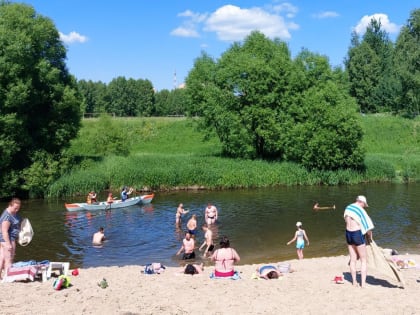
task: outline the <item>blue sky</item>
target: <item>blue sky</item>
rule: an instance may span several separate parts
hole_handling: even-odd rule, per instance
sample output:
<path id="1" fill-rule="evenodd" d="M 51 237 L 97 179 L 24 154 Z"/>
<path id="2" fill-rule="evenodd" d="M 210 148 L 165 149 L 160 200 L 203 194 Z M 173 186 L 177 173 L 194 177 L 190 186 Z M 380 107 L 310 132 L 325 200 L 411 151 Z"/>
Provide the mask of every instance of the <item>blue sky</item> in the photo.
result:
<path id="1" fill-rule="evenodd" d="M 332 66 L 341 65 L 349 47 L 352 30 L 363 33 L 372 16 L 380 19 L 384 29 L 389 33 L 391 39 L 395 40 L 401 26 L 406 24 L 412 10 L 420 8 L 418 0 L 324 0 L 268 1 L 172 0 L 122 0 L 116 1 L 82 0 L 23 0 L 13 2 L 22 2 L 33 6 L 38 14 L 48 17 L 54 22 L 67 49 L 67 65 L 70 72 L 78 79 L 108 82 L 119 76 L 136 79 L 149 79 L 157 90 L 171 89 L 182 84 L 192 67 L 196 58 L 204 51 L 217 60 L 235 41 L 241 41 L 253 30 L 259 30 L 270 38 L 279 38 L 288 43 L 293 57 L 303 48 L 328 56 Z"/>

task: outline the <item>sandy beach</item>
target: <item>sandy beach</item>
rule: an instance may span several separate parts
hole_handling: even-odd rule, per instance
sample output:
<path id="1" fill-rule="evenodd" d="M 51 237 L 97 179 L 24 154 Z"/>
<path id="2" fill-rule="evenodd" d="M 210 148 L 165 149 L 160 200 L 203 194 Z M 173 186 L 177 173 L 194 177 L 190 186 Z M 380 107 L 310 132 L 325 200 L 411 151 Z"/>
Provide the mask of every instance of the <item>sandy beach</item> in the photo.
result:
<path id="1" fill-rule="evenodd" d="M 238 280 L 224 279 L 211 279 L 209 276 L 213 270 L 212 266 L 205 267 L 204 274 L 191 276 L 182 274 L 179 268 L 169 267 L 161 274 L 147 275 L 142 273 L 143 266 L 105 267 L 78 269 L 79 276 L 71 276 L 71 287 L 58 291 L 53 288 L 54 276 L 45 282 L 38 280 L 27 282 L 1 283 L 1 294 L 0 309 L 2 314 L 177 314 L 360 314 L 420 314 L 420 305 L 417 300 L 420 290 L 419 266 L 402 270 L 406 286 L 402 289 L 395 280 L 386 278 L 372 270 L 368 270 L 368 287 L 363 289 L 351 285 L 347 256 L 339 256 L 288 261 L 297 272 L 285 274 L 281 279 L 266 280 L 252 278 L 258 265 L 238 265 L 236 269 L 242 278 Z M 399 257 L 420 262 L 420 255 L 412 255 L 406 254 Z M 338 284 L 332 280 L 337 276 L 344 276 L 344 284 Z M 97 285 L 105 277 L 109 286 L 104 289 Z"/>

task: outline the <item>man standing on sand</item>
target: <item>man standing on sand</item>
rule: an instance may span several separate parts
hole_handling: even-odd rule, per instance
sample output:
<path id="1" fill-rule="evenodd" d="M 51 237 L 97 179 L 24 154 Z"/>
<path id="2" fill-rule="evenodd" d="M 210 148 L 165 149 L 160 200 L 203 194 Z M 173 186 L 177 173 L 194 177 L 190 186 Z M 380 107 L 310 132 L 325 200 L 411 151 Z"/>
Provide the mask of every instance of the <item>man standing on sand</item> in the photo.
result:
<path id="1" fill-rule="evenodd" d="M 218 211 L 216 207 L 210 203 L 209 202 L 205 210 L 205 220 L 207 224 L 208 225 L 215 224 L 218 218 Z"/>
<path id="2" fill-rule="evenodd" d="M 184 252 L 183 257 L 182 259 L 185 260 L 189 259 L 193 259 L 195 258 L 195 254 L 194 250 L 195 246 L 195 242 L 190 233 L 188 232 L 185 233 L 185 238 L 183 239 L 183 243 L 176 255 L 178 255 L 182 252 Z"/>
<path id="3" fill-rule="evenodd" d="M 374 226 L 372 221 L 364 208 L 368 207 L 367 201 L 365 196 L 361 195 L 357 197 L 355 202 L 347 206 L 344 212 L 344 218 L 346 225 L 346 240 L 350 257 L 350 262 L 349 262 L 353 285 L 357 287 L 356 272 L 356 262 L 359 257 L 361 263 L 361 283 L 360 285 L 363 289 L 366 285 L 367 265 L 366 237 L 372 240 L 372 230 Z"/>

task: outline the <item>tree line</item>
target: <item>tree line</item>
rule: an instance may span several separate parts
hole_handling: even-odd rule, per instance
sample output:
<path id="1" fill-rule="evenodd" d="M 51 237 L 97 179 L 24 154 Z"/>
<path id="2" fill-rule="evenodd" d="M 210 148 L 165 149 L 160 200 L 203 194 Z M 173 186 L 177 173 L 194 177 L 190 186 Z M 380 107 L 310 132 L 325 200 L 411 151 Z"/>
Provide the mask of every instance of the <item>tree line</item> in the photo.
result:
<path id="1" fill-rule="evenodd" d="M 340 71 L 347 86 L 346 91 L 355 99 L 360 113 L 377 113 L 386 112 L 413 118 L 419 114 L 420 100 L 420 81 L 419 76 L 420 44 L 419 40 L 420 16 L 420 9 L 415 9 L 411 13 L 406 23 L 401 29 L 395 42 L 391 41 L 388 33 L 382 28 L 381 21 L 372 19 L 365 32 L 362 36 L 355 32 L 351 33 L 351 40 L 347 55 L 344 61 L 344 69 L 340 68 L 333 69 L 336 73 Z M 183 89 L 154 91 L 152 81 L 141 79 L 137 80 L 118 77 L 108 83 L 79 80 L 78 86 L 83 98 L 83 105 L 81 110 L 86 113 L 103 112 L 123 116 L 157 116 L 180 115 L 198 115 L 202 114 L 198 109 L 199 105 L 194 98 L 189 98 Z M 207 60 L 216 63 L 220 66 L 220 60 L 214 60 L 204 52 L 197 59 L 186 80 L 187 88 L 191 88 L 191 81 L 193 76 L 209 77 L 212 67 L 206 67 Z M 236 42 L 225 54 L 239 46 Z M 204 86 L 194 86 L 194 90 L 201 90 Z M 244 44 L 251 40 L 249 35 Z"/>
<path id="2" fill-rule="evenodd" d="M 71 140 L 76 137 L 81 126 L 81 119 L 85 113 L 102 113 L 125 117 L 135 117 L 181 115 L 200 117 L 201 127 L 210 134 L 216 134 L 221 141 L 224 155 L 239 158 L 295 162 L 309 169 L 334 170 L 349 168 L 363 170 L 364 152 L 360 145 L 363 134 L 356 113 L 372 113 L 389 112 L 407 117 L 415 117 L 419 114 L 420 68 L 420 9 L 413 10 L 394 44 L 382 28 L 380 21 L 372 20 L 363 37 L 353 34 L 344 69 L 330 66 L 328 58 L 304 49 L 293 59 L 286 43 L 278 39 L 270 39 L 257 31 L 252 32 L 242 43 L 236 42 L 216 60 L 204 52 L 196 60 L 186 79 L 186 87 L 181 89 L 155 91 L 150 80 L 118 77 L 108 83 L 77 80 L 66 68 L 66 49 L 52 20 L 39 14 L 29 5 L 0 0 L 0 103 L 0 197 L 26 193 L 41 197 L 44 188 L 79 163 L 81 158 L 66 152 Z"/>

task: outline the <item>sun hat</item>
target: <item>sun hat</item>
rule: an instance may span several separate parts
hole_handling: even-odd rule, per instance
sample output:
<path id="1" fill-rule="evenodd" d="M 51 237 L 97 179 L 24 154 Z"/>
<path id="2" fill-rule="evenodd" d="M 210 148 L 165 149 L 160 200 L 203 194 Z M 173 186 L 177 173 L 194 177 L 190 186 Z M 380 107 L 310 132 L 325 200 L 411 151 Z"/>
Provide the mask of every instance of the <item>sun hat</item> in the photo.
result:
<path id="1" fill-rule="evenodd" d="M 364 203 L 366 207 L 368 207 L 367 200 L 365 196 L 361 195 L 359 195 L 356 200 Z"/>
<path id="2" fill-rule="evenodd" d="M 299 220 L 296 224 L 297 227 L 302 226 L 302 224 Z"/>

